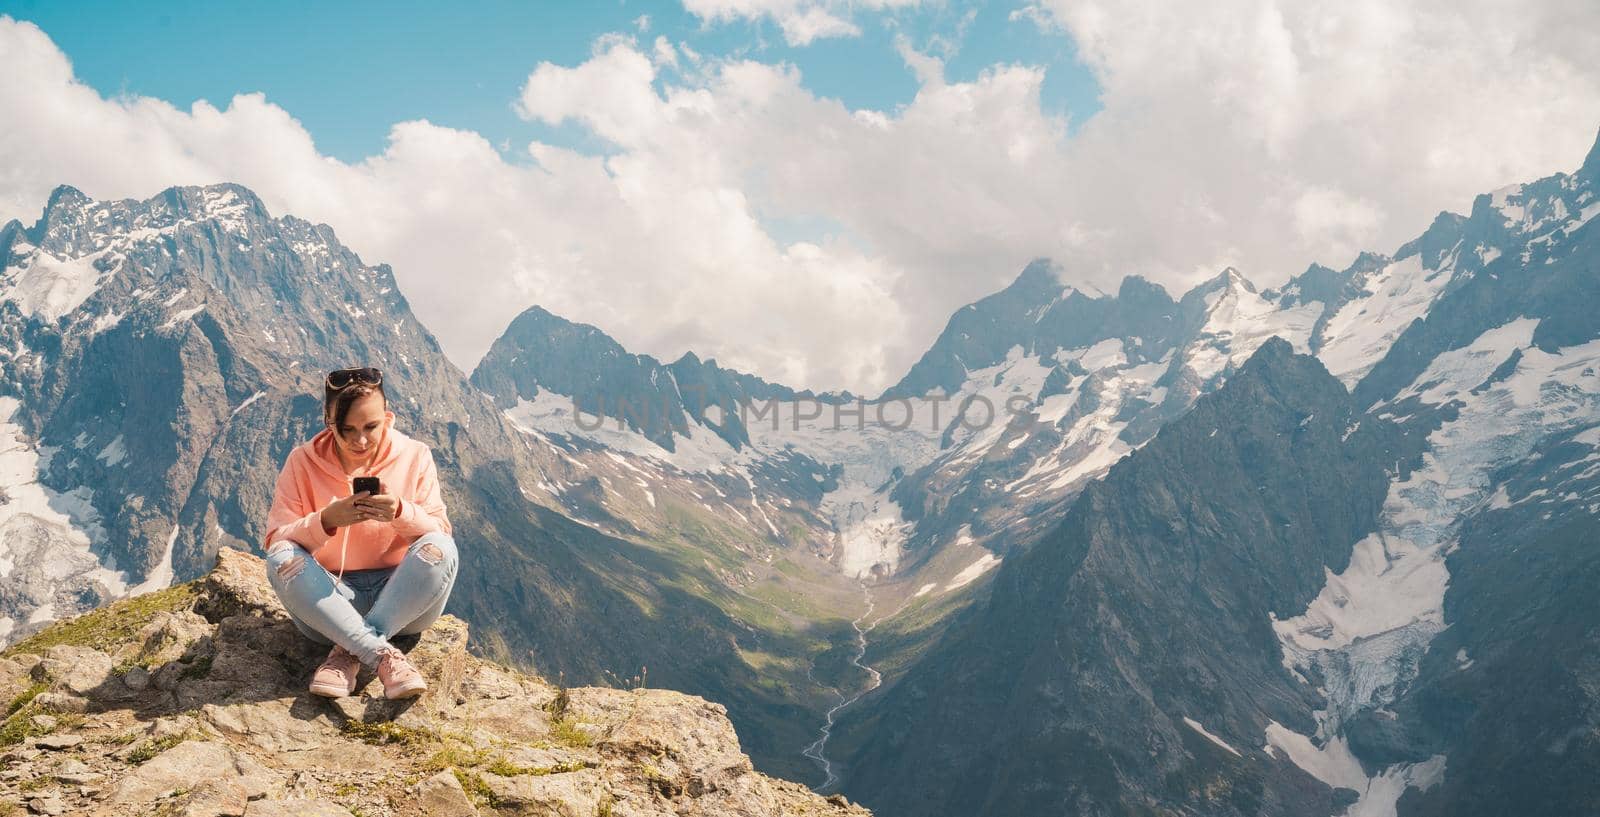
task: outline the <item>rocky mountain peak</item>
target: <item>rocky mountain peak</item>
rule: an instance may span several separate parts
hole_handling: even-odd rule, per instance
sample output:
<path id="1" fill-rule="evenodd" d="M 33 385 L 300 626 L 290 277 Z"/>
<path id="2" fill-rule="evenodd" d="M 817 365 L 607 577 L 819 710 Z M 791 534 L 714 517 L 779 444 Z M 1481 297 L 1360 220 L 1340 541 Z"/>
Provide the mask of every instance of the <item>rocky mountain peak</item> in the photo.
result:
<path id="1" fill-rule="evenodd" d="M 1053 262 L 1044 257 L 1031 261 L 1004 291 L 1022 298 L 1030 298 L 1041 300 L 1052 298 L 1063 291 L 1071 288 L 1062 282 L 1057 268 Z"/>
<path id="2" fill-rule="evenodd" d="M 739 416 L 741 404 L 751 400 L 786 400 L 803 397 L 836 404 L 853 398 L 850 394 L 800 392 L 750 374 L 719 366 L 715 358 L 703 359 L 689 351 L 667 365 L 651 355 L 631 353 L 602 329 L 558 316 L 536 305 L 521 313 L 482 358 L 472 374 L 472 384 L 492 397 L 500 407 L 518 412 L 529 427 L 537 427 L 547 412 L 559 412 L 563 420 L 550 430 L 565 434 L 573 432 L 571 417 L 582 414 L 616 420 L 668 452 L 676 451 L 682 438 L 693 436 L 696 424 L 737 450 L 751 442 Z"/>
<path id="3" fill-rule="evenodd" d="M 1229 290 L 1240 290 L 1251 293 L 1257 293 L 1255 285 L 1244 276 L 1237 268 L 1229 266 L 1213 278 L 1198 287 L 1199 290 L 1206 293 Z"/>
<path id="4" fill-rule="evenodd" d="M 1578 173 L 1593 179 L 1600 178 L 1600 132 L 1597 132 L 1596 142 L 1591 148 Z"/>
<path id="5" fill-rule="evenodd" d="M 1170 295 L 1165 288 L 1139 275 L 1129 275 L 1124 278 L 1119 286 L 1117 297 L 1120 301 L 1135 302 L 1153 300 L 1161 301 L 1170 305 L 1172 301 Z"/>
<path id="6" fill-rule="evenodd" d="M 1211 278 L 1196 286 L 1183 295 L 1179 303 L 1189 332 L 1200 332 L 1211 320 L 1213 313 L 1236 304 L 1243 298 L 1253 299 L 1258 293 L 1256 287 L 1235 268 L 1230 266 Z"/>
<path id="7" fill-rule="evenodd" d="M 250 189 L 234 183 L 221 183 L 205 186 L 168 187 L 156 200 L 179 215 L 194 218 L 224 218 L 247 215 L 251 218 L 264 221 L 273 220 L 271 215 L 259 197 Z"/>
<path id="8" fill-rule="evenodd" d="M 626 815 L 868 815 L 859 807 L 753 771 L 722 706 L 694 696 L 657 689 L 564 688 L 469 655 L 467 625 L 450 615 L 440 619 L 409 652 L 431 684 L 423 698 L 388 702 L 370 677 L 356 696 L 332 701 L 309 696 L 304 687 L 323 650 L 299 635 L 269 589 L 261 559 L 224 548 L 213 571 L 200 579 L 57 623 L 0 654 L 0 690 L 11 703 L 0 736 L 6 771 L 0 775 L 0 808 L 26 807 L 41 814 L 328 815 L 455 815 L 525 814 Z"/>
<path id="9" fill-rule="evenodd" d="M 12 245 L 22 236 L 24 228 L 20 221 L 13 219 L 0 226 L 0 269 L 8 262 Z"/>
<path id="10" fill-rule="evenodd" d="M 63 184 L 56 187 L 52 192 L 47 200 L 45 212 L 47 218 L 49 214 L 74 209 L 79 209 L 93 201 L 88 196 L 76 188 L 70 185 Z"/>

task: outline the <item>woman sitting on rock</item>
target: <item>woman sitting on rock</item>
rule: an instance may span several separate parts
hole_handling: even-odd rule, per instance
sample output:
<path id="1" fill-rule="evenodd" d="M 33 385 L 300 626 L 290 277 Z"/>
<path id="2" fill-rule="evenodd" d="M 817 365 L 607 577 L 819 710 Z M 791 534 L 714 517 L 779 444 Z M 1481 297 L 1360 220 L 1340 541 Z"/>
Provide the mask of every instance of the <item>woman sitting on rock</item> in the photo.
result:
<path id="1" fill-rule="evenodd" d="M 380 370 L 369 368 L 340 369 L 326 375 L 323 430 L 291 451 L 278 477 L 267 524 L 266 545 L 269 581 L 296 625 L 309 639 L 335 646 L 311 679 L 310 692 L 336 698 L 354 693 L 360 663 L 375 669 L 387 698 L 415 697 L 427 687 L 420 673 L 389 638 L 421 633 L 440 616 L 456 577 L 457 555 L 430 448 L 392 427 L 396 415 L 388 409 Z M 378 478 L 379 491 L 354 490 L 357 477 Z"/>

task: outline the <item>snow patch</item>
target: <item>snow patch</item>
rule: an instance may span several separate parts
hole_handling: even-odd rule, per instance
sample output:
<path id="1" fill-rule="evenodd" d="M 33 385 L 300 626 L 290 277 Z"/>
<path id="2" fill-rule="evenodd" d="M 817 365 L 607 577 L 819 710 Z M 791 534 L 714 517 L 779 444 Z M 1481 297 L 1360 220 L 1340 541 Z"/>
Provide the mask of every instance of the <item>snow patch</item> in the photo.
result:
<path id="1" fill-rule="evenodd" d="M 1453 263 L 1438 271 L 1430 271 L 1424 268 L 1421 254 L 1417 253 L 1383 267 L 1370 278 L 1362 295 L 1345 304 L 1327 322 L 1318 356 L 1330 372 L 1351 388 L 1383 358 L 1401 333 L 1416 319 L 1422 317 L 1453 277 Z"/>
<path id="2" fill-rule="evenodd" d="M 1284 646 L 1287 666 L 1320 666 L 1328 680 L 1329 700 L 1338 720 L 1393 696 L 1395 687 L 1414 674 L 1421 652 L 1443 626 L 1443 601 L 1449 579 L 1444 557 L 1456 541 L 1456 520 L 1472 506 L 1493 501 L 1498 492 L 1490 477 L 1496 468 L 1527 455 L 1538 441 L 1553 431 L 1592 418 L 1600 406 L 1600 378 L 1593 370 L 1600 357 L 1600 341 L 1548 355 L 1529 345 L 1538 321 L 1523 318 L 1483 333 L 1466 347 L 1441 354 L 1396 400 L 1416 399 L 1436 405 L 1449 401 L 1460 404 L 1458 417 L 1432 433 L 1422 467 L 1391 487 L 1376 531 L 1355 544 L 1349 566 L 1339 575 L 1328 573 L 1325 587 L 1303 615 L 1273 623 Z M 1516 370 L 1504 380 L 1477 394 L 1470 393 L 1519 348 L 1523 353 Z"/>
<path id="3" fill-rule="evenodd" d="M 126 451 L 124 441 L 124 436 L 119 434 L 100 453 L 96 455 L 96 459 L 104 462 L 107 467 L 116 466 L 126 458 Z"/>
<path id="4" fill-rule="evenodd" d="M 679 436 L 674 439 L 675 451 L 670 452 L 615 419 L 601 418 L 592 413 L 595 407 L 584 403 L 575 404 L 573 398 L 542 389 L 533 399 L 519 398 L 516 405 L 505 410 L 504 414 L 515 428 L 529 434 L 540 433 L 592 439 L 614 450 L 666 463 L 686 472 L 724 473 L 727 463 L 738 459 L 738 452 L 719 437 L 707 431 L 691 436 Z"/>
<path id="5" fill-rule="evenodd" d="M 236 415 L 243 410 L 264 396 L 267 391 L 261 390 L 254 393 L 231 411 L 231 415 Z"/>
<path id="6" fill-rule="evenodd" d="M 1230 282 L 1228 286 L 1209 294 L 1206 320 L 1197 339 L 1182 350 L 1182 360 L 1203 381 L 1209 381 L 1230 368 L 1237 368 L 1271 337 L 1279 337 L 1291 343 L 1297 352 L 1308 352 L 1313 327 L 1323 309 L 1318 301 L 1286 309 L 1239 284 Z"/>
<path id="7" fill-rule="evenodd" d="M 991 553 L 985 553 L 982 557 L 962 570 L 945 585 L 944 592 L 948 592 L 969 584 L 1000 564 L 1002 559 Z"/>
<path id="8" fill-rule="evenodd" d="M 145 581 L 129 589 L 128 595 L 138 595 L 166 588 L 171 585 L 175 575 L 173 560 L 174 560 L 175 541 L 179 533 L 179 528 L 174 526 L 165 544 L 162 560 L 151 570 Z"/>
<path id="9" fill-rule="evenodd" d="M 126 313 L 112 311 L 99 316 L 95 320 L 91 328 L 91 336 L 96 335 L 112 328 L 119 324 Z"/>
<path id="10" fill-rule="evenodd" d="M 175 313 L 165 322 L 161 325 L 160 329 L 165 330 L 172 329 L 180 323 L 191 318 L 206 308 L 206 304 L 204 302 L 194 307 L 181 310 Z"/>
<path id="11" fill-rule="evenodd" d="M 1266 729 L 1267 747 L 1281 750 L 1299 768 L 1331 787 L 1352 789 L 1359 793 L 1359 800 L 1344 813 L 1346 817 L 1396 817 L 1398 800 L 1409 786 L 1425 791 L 1443 779 L 1445 756 L 1437 755 L 1422 763 L 1393 765 L 1376 776 L 1368 777 L 1342 737 L 1335 737 L 1319 748 L 1308 738 L 1271 720 Z"/>
<path id="12" fill-rule="evenodd" d="M 101 564 L 90 548 L 106 534 L 84 488 L 59 493 L 37 481 L 43 464 L 55 453 L 54 449 L 35 447 L 13 419 L 21 404 L 17 397 L 0 397 L 0 494 L 9 500 L 0 504 L 0 575 L 15 592 L 8 597 L 0 611 L 8 619 L 35 623 L 55 617 L 53 601 L 64 591 L 69 594 L 97 588 L 96 593 L 106 600 L 122 595 L 127 589 L 122 574 Z"/>
<path id="13" fill-rule="evenodd" d="M 49 323 L 75 311 L 100 288 L 103 273 L 96 265 L 108 252 L 102 251 L 70 259 L 58 258 L 40 249 L 34 249 L 15 266 L 3 271 L 0 281 L 0 301 L 13 301 L 25 313 Z"/>
<path id="14" fill-rule="evenodd" d="M 1319 713 L 1319 736 L 1329 741 L 1316 757 L 1296 763 L 1329 762 L 1340 725 L 1357 712 L 1388 704 L 1411 679 L 1434 636 L 1444 628 L 1443 602 L 1449 579 L 1445 556 L 1458 540 L 1457 520 L 1474 507 L 1510 502 L 1492 479 L 1502 467 L 1528 456 L 1543 439 L 1590 426 L 1600 409 L 1600 340 L 1547 353 L 1530 344 L 1538 321 L 1522 318 L 1485 332 L 1465 347 L 1443 353 L 1395 399 L 1457 406 L 1457 415 L 1430 435 L 1422 467 L 1390 486 L 1377 531 L 1356 544 L 1349 567 L 1339 575 L 1328 574 L 1326 586 L 1302 615 L 1273 623 L 1284 650 L 1284 664 L 1294 671 L 1316 667 L 1323 679 L 1327 708 Z M 1407 785 L 1422 785 L 1444 766 L 1442 756 L 1419 765 L 1388 767 L 1370 781 L 1373 808 L 1387 802 L 1389 811 L 1352 809 L 1351 814 L 1392 814 L 1392 803 Z M 1516 351 L 1522 352 L 1515 370 L 1502 381 L 1472 393 Z M 1293 756 L 1292 742 L 1286 738 L 1275 743 Z"/>
<path id="15" fill-rule="evenodd" d="M 875 571 L 891 575 L 898 567 L 901 551 L 912 523 L 904 520 L 900 506 L 884 493 L 879 493 L 864 485 L 851 483 L 825 494 L 818 510 L 832 520 L 838 544 L 834 559 L 842 573 L 851 578 L 862 579 L 872 577 Z"/>
<path id="16" fill-rule="evenodd" d="M 1215 744 L 1233 754 L 1242 757 L 1241 753 L 1223 740 L 1209 731 L 1200 723 L 1189 717 L 1185 716 L 1182 719 L 1189 727 Z"/>

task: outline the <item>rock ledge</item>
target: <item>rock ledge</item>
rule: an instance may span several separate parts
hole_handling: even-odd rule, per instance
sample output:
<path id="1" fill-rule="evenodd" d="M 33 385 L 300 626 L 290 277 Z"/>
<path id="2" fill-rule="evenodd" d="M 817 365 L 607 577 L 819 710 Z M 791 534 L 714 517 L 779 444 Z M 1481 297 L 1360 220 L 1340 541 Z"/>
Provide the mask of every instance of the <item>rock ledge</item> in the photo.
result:
<path id="1" fill-rule="evenodd" d="M 469 655 L 466 624 L 451 616 L 440 618 L 410 653 L 429 680 L 429 692 L 412 702 L 387 702 L 367 672 L 358 695 L 332 702 L 305 693 L 310 674 L 324 652 L 297 634 L 266 583 L 262 560 L 225 548 L 212 572 L 199 580 L 55 624 L 0 654 L 0 694 L 11 704 L 0 733 L 0 813 L 113 815 L 415 817 L 423 815 L 571 815 L 581 817 L 661 817 L 687 815 L 861 817 L 870 813 L 836 796 L 825 799 L 800 785 L 755 773 L 722 706 L 682 693 L 653 689 L 558 688 L 547 682 Z"/>

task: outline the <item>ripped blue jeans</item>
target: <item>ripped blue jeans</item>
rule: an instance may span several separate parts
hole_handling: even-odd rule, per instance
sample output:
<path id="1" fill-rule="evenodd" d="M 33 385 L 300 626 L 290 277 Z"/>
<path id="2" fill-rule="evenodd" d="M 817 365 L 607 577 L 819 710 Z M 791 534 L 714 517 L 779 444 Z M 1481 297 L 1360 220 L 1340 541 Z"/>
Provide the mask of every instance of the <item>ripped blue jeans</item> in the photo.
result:
<path id="1" fill-rule="evenodd" d="M 318 643 L 341 645 L 369 667 L 376 665 L 379 652 L 388 646 L 390 636 L 421 633 L 441 615 L 457 573 L 458 553 L 453 537 L 440 531 L 419 537 L 408 548 L 405 558 L 394 568 L 345 571 L 341 580 L 329 572 L 306 550 L 288 539 L 273 543 L 267 554 L 268 580 L 296 626 L 307 637 Z"/>

